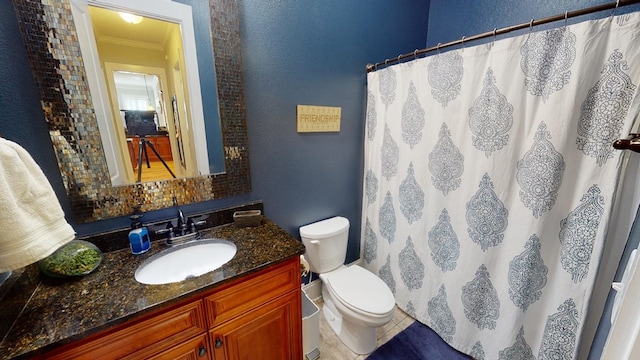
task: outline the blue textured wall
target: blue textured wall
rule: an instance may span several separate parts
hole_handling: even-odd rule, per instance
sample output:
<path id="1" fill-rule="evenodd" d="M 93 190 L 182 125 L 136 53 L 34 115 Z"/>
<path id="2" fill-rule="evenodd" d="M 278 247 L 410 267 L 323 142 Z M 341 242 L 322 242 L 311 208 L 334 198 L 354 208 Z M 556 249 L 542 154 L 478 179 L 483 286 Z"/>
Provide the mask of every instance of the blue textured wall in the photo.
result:
<path id="1" fill-rule="evenodd" d="M 243 54 L 253 194 L 264 200 L 266 213 L 277 223 L 297 238 L 299 226 L 337 215 L 347 217 L 351 224 L 347 262 L 359 259 L 360 219 L 361 215 L 364 125 L 366 94 L 366 64 L 378 62 L 425 46 L 429 0 L 388 1 L 384 0 L 327 0 L 323 1 L 303 0 L 271 1 L 254 0 L 241 2 Z M 337 133 L 297 134 L 296 129 L 296 108 L 298 104 L 310 105 L 337 106 L 342 108 L 341 131 Z"/>
<path id="2" fill-rule="evenodd" d="M 477 34 L 491 31 L 495 28 L 500 28 L 528 22 L 532 19 L 539 19 L 606 3 L 611 3 L 611 0 L 533 0 L 529 1 L 515 0 L 484 0 L 480 1 L 460 0 L 432 0 L 431 4 L 427 40 L 427 47 L 460 39 L 464 36 L 468 37 Z M 586 338 L 581 348 L 580 359 L 588 358 L 595 360 L 599 359 L 610 327 L 609 322 L 611 307 L 610 299 L 606 304 L 603 316 L 598 326 L 597 316 L 592 318 L 585 326 L 584 334 Z M 569 24 L 589 19 L 611 16 L 611 10 L 567 20 Z M 617 9 L 616 14 L 639 10 L 640 6 L 634 5 Z M 552 24 L 548 24 L 534 28 L 535 32 L 543 28 L 562 26 L 563 22 Z M 475 45 L 489 40 L 479 40 Z M 502 37 L 515 35 L 511 33 Z M 625 254 L 623 258 L 626 259 L 629 255 Z M 591 341 L 595 332 L 595 340 Z M 607 295 L 600 293 L 600 297 Z M 636 228 L 635 233 L 640 233 Z M 521 30 L 521 33 L 529 30 Z"/>

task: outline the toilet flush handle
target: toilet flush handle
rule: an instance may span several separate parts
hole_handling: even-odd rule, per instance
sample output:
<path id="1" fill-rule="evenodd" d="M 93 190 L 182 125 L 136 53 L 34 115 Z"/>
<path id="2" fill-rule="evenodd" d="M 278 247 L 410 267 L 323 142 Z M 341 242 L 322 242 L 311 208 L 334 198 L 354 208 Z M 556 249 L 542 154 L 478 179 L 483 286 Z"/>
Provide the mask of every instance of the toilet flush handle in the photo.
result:
<path id="1" fill-rule="evenodd" d="M 319 240 L 311 240 L 310 243 L 316 245 L 320 244 L 319 243 Z"/>

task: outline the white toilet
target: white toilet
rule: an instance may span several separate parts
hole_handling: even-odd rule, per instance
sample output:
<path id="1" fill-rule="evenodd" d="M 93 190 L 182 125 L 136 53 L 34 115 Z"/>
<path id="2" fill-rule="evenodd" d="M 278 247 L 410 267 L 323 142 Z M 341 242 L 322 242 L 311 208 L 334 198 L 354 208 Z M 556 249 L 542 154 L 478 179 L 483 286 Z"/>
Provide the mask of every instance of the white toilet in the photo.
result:
<path id="1" fill-rule="evenodd" d="M 374 351 L 376 347 L 376 328 L 383 326 L 389 322 L 393 316 L 395 301 L 393 294 L 385 282 L 374 274 L 357 265 L 348 266 L 344 265 L 347 249 L 349 222 L 345 217 L 335 217 L 303 226 L 299 229 L 302 241 L 306 248 L 305 257 L 309 263 L 310 270 L 319 274 L 322 283 L 323 313 L 327 321 L 344 344 L 354 352 L 358 354 L 368 354 Z"/>

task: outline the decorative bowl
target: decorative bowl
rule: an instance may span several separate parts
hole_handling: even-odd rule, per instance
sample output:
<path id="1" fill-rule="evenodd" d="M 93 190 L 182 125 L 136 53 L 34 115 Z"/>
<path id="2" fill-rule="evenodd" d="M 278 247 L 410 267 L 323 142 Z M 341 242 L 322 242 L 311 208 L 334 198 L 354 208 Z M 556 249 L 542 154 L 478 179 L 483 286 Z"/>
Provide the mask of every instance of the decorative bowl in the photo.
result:
<path id="1" fill-rule="evenodd" d="M 49 256 L 39 261 L 38 265 L 41 271 L 48 276 L 57 277 L 70 277 L 87 275 L 93 271 L 99 266 L 103 259 L 103 254 L 95 245 L 89 242 L 81 240 L 73 240 L 62 246 Z"/>

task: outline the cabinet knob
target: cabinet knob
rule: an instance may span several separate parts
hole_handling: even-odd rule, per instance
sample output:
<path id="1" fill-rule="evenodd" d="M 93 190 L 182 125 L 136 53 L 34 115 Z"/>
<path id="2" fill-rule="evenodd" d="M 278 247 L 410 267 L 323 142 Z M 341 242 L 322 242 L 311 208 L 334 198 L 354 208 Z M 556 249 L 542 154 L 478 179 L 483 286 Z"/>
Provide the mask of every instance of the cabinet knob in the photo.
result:
<path id="1" fill-rule="evenodd" d="M 216 345 L 214 345 L 216 349 L 218 349 L 222 347 L 223 346 L 223 342 L 222 342 L 219 337 L 217 340 L 216 338 L 215 344 Z"/>
<path id="2" fill-rule="evenodd" d="M 205 346 L 200 346 L 198 353 L 199 358 L 200 357 L 204 357 L 206 354 L 207 353 L 206 348 Z"/>

